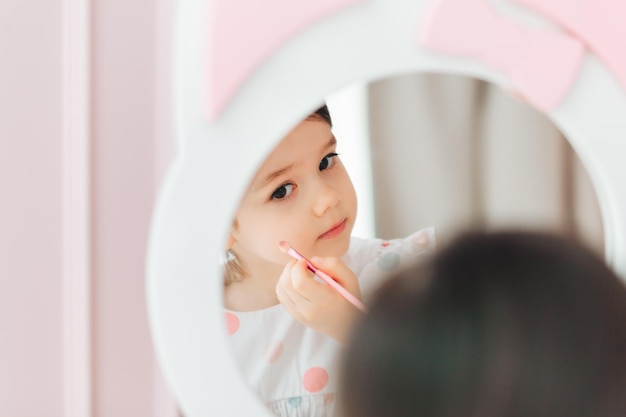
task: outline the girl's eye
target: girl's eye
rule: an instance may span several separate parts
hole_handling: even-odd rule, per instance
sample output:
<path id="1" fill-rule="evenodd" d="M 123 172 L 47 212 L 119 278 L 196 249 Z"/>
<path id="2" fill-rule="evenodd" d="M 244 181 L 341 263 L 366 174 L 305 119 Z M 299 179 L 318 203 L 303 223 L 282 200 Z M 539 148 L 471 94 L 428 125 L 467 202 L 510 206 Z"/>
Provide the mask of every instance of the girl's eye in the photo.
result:
<path id="1" fill-rule="evenodd" d="M 284 184 L 276 189 L 272 194 L 270 198 L 270 200 L 281 200 L 289 196 L 293 190 L 294 186 L 293 184 Z"/>
<path id="2" fill-rule="evenodd" d="M 324 157 L 321 161 L 319 165 L 319 170 L 322 171 L 327 169 L 331 167 L 335 164 L 335 160 L 338 155 L 337 153 L 330 153 Z"/>

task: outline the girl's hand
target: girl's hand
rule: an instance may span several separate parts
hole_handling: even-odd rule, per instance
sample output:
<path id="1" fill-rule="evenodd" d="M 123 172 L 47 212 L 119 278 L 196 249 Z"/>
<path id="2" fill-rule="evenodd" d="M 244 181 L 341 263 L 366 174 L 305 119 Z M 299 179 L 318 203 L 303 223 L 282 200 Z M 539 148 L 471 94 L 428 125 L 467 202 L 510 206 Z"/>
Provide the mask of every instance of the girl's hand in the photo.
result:
<path id="1" fill-rule="evenodd" d="M 276 287 L 276 292 L 279 300 L 293 317 L 308 327 L 332 337 L 342 344 L 346 343 L 354 323 L 363 313 L 343 297 L 334 289 L 328 285 L 314 279 L 314 274 L 308 270 L 304 261 L 294 261 L 286 265 Z M 356 275 L 344 264 L 337 258 L 332 257 L 324 258 L 315 257 L 310 260 L 314 265 L 328 274 L 357 298 L 361 299 L 360 289 Z"/>

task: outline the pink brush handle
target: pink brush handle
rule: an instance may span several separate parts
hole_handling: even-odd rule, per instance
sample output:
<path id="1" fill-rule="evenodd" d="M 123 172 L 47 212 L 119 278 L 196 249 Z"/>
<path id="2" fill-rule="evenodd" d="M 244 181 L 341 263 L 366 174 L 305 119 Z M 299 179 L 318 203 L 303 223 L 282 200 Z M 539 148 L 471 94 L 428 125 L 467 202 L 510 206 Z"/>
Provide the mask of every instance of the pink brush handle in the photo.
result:
<path id="1" fill-rule="evenodd" d="M 337 291 L 348 301 L 363 312 L 367 312 L 367 307 L 357 298 L 343 287 L 336 281 L 331 277 L 323 271 L 315 267 L 312 263 L 293 248 L 290 247 L 287 252 L 289 255 L 298 260 L 304 260 L 309 270 L 318 276 L 325 282 Z"/>

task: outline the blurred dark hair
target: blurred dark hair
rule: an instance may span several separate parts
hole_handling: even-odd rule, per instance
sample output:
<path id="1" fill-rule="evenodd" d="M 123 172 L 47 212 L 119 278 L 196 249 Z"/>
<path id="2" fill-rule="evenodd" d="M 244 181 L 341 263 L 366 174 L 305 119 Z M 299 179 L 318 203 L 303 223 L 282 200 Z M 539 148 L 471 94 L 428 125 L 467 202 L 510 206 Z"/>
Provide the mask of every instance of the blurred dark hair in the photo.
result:
<path id="1" fill-rule="evenodd" d="M 467 233 L 428 260 L 404 270 L 384 284 L 377 293 L 369 314 L 356 326 L 351 343 L 344 357 L 341 379 L 342 404 L 347 417 L 566 417 L 626 417 L 626 290 L 623 283 L 600 258 L 579 244 L 554 235 L 521 232 Z"/>

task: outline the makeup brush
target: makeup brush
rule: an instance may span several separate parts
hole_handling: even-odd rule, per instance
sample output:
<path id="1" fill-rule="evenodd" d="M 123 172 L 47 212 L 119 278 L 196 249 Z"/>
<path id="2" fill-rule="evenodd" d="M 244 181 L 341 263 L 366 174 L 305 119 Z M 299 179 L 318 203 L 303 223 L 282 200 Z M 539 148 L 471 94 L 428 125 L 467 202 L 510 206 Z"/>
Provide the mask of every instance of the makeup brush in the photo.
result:
<path id="1" fill-rule="evenodd" d="M 343 287 L 329 275 L 316 267 L 306 258 L 296 250 L 286 241 L 280 241 L 279 244 L 280 250 L 297 260 L 304 260 L 308 269 L 337 291 L 347 300 L 363 312 L 367 312 L 367 307 L 356 297 Z"/>

